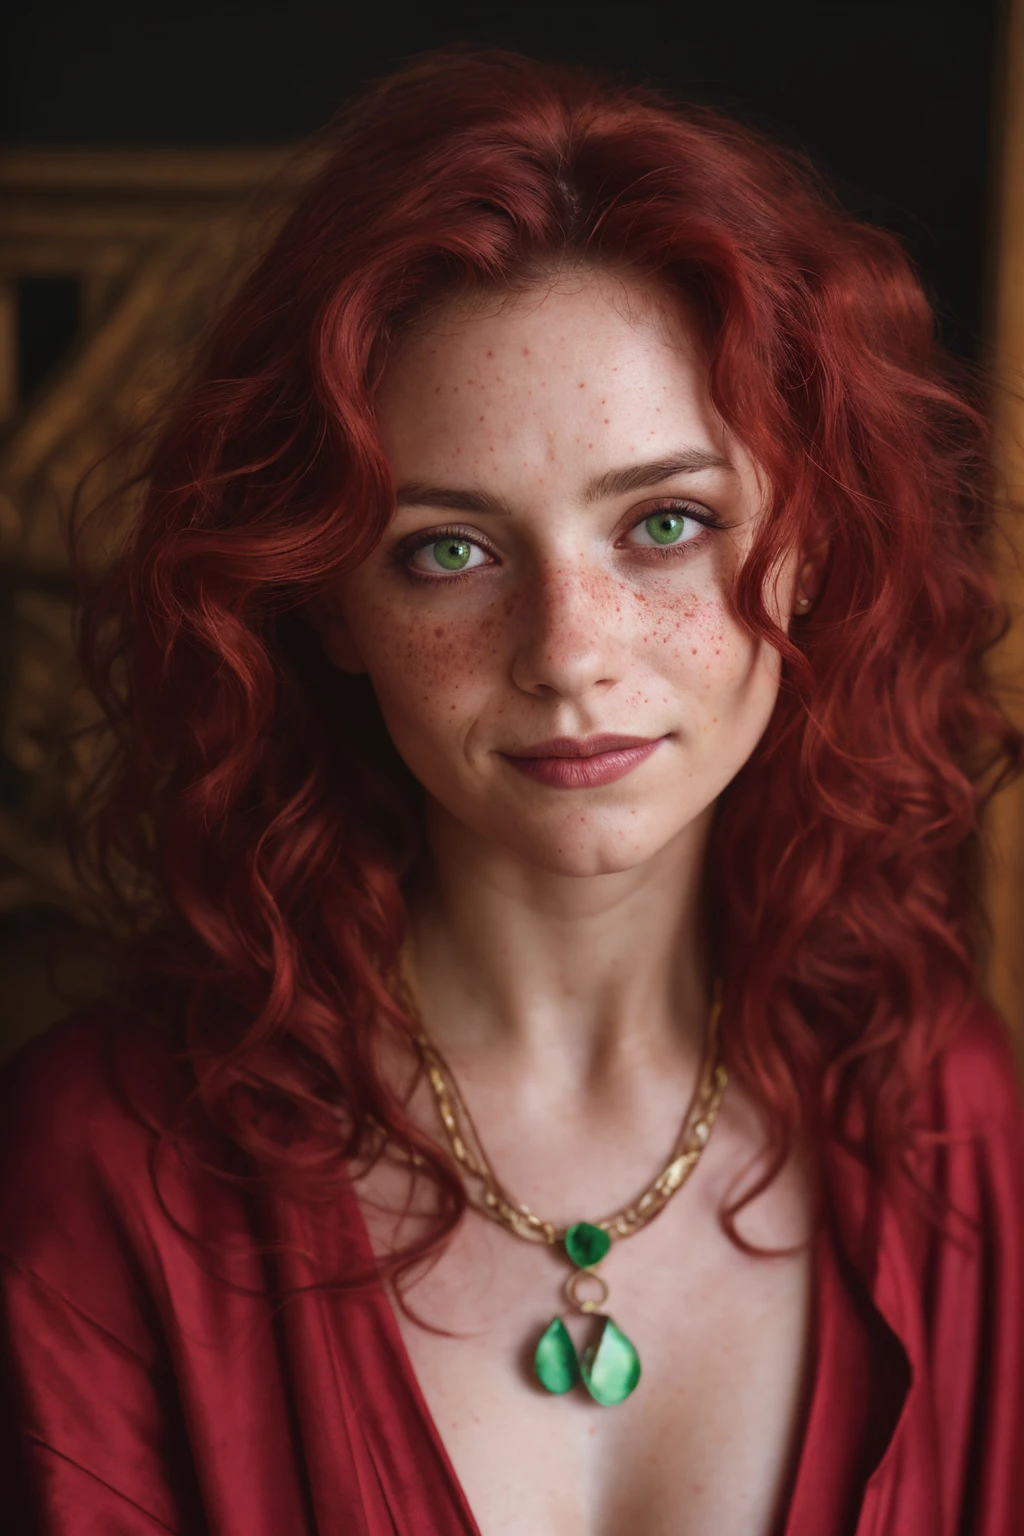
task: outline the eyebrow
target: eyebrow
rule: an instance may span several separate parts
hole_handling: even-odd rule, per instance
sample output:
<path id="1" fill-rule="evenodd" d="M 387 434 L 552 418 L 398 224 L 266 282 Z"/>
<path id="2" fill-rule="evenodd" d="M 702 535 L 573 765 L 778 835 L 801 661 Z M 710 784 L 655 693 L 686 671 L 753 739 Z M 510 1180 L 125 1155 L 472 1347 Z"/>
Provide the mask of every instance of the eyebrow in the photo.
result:
<path id="1" fill-rule="evenodd" d="M 692 447 L 652 461 L 611 469 L 591 479 L 584 488 L 583 499 L 585 504 L 649 487 L 681 474 L 718 470 L 735 471 L 731 461 L 712 451 Z M 445 487 L 420 481 L 409 481 L 396 489 L 396 506 L 429 506 L 473 513 L 510 514 L 511 508 L 504 499 L 486 491 Z"/>

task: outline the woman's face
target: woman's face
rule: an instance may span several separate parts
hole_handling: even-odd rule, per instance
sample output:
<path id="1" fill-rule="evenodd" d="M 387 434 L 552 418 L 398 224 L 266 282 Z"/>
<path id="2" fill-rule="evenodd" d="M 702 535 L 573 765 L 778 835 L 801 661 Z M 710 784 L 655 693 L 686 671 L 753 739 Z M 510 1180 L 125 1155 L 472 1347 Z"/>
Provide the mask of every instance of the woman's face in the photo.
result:
<path id="1" fill-rule="evenodd" d="M 780 658 L 737 625 L 727 599 L 734 573 L 749 546 L 764 494 L 755 467 L 710 408 L 700 358 L 679 303 L 659 290 L 600 273 L 574 276 L 506 302 L 454 300 L 424 333 L 407 338 L 391 361 L 378 394 L 379 429 L 397 489 L 397 512 L 378 548 L 343 584 L 335 615 L 323 626 L 326 647 L 341 668 L 368 672 L 395 746 L 432 801 L 434 814 L 544 870 L 578 876 L 633 868 L 705 825 L 711 806 L 751 753 L 767 724 L 777 695 Z M 781 572 L 775 616 L 788 614 L 794 561 Z"/>

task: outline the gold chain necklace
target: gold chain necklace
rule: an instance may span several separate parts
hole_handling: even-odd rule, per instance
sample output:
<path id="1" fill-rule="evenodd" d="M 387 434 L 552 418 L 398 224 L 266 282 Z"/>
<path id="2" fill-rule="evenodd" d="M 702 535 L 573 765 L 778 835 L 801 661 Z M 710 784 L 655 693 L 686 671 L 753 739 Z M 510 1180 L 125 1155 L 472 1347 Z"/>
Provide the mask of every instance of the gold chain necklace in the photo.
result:
<path id="1" fill-rule="evenodd" d="M 407 1000 L 418 1025 L 415 1037 L 453 1156 L 482 1194 L 472 1205 L 517 1236 L 538 1243 L 561 1245 L 574 1268 L 565 1281 L 565 1296 L 574 1310 L 597 1319 L 600 1330 L 579 1356 L 561 1316 L 556 1316 L 541 1336 L 534 1354 L 534 1369 L 539 1382 L 551 1393 L 565 1393 L 580 1379 L 596 1402 L 609 1406 L 623 1401 L 636 1387 L 642 1370 L 635 1346 L 602 1309 L 609 1296 L 608 1282 L 596 1270 L 614 1240 L 632 1235 L 653 1220 L 693 1173 L 711 1133 L 727 1083 L 727 1073 L 718 1058 L 718 1026 L 721 1007 L 721 983 L 716 979 L 703 1065 L 698 1084 L 667 1164 L 634 1202 L 595 1222 L 579 1221 L 560 1229 L 510 1197 L 486 1159 L 475 1125 L 441 1052 L 430 1039 L 408 994 Z M 586 1278 L 598 1282 L 598 1298 L 579 1298 L 578 1285 Z M 468 1127 L 474 1145 L 471 1149 L 464 1127 Z"/>

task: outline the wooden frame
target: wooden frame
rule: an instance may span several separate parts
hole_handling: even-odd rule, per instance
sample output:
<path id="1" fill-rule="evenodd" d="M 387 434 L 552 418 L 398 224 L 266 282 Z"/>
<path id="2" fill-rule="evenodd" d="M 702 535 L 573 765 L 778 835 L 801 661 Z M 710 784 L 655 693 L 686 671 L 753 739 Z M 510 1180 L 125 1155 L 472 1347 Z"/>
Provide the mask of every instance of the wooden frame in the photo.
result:
<path id="1" fill-rule="evenodd" d="M 1020 509 L 1024 507 L 1024 0 L 1012 0 L 1006 12 L 1000 55 L 1001 68 L 996 117 L 997 166 L 992 271 L 992 335 L 997 385 L 995 404 L 1000 472 L 1008 498 L 995 553 L 1014 622 L 994 661 L 994 675 L 1006 685 L 1005 703 L 1020 725 L 1024 725 L 1024 552 Z M 1012 1028 L 1024 1065 L 1024 781 L 1003 792 L 991 808 L 988 829 L 990 855 L 985 896 L 994 934 L 987 979 L 990 995 Z"/>

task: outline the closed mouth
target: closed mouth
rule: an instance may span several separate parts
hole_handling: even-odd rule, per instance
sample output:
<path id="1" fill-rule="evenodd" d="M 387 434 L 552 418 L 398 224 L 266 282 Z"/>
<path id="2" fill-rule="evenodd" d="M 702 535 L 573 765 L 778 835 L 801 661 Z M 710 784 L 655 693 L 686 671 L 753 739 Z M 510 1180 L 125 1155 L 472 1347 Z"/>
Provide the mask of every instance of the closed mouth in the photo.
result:
<path id="1" fill-rule="evenodd" d="M 570 758 L 583 759 L 606 753 L 624 751 L 652 745 L 658 738 L 648 738 L 607 733 L 601 733 L 587 738 L 556 737 L 517 750 L 504 752 L 504 756 L 520 759 L 559 758 Z"/>

